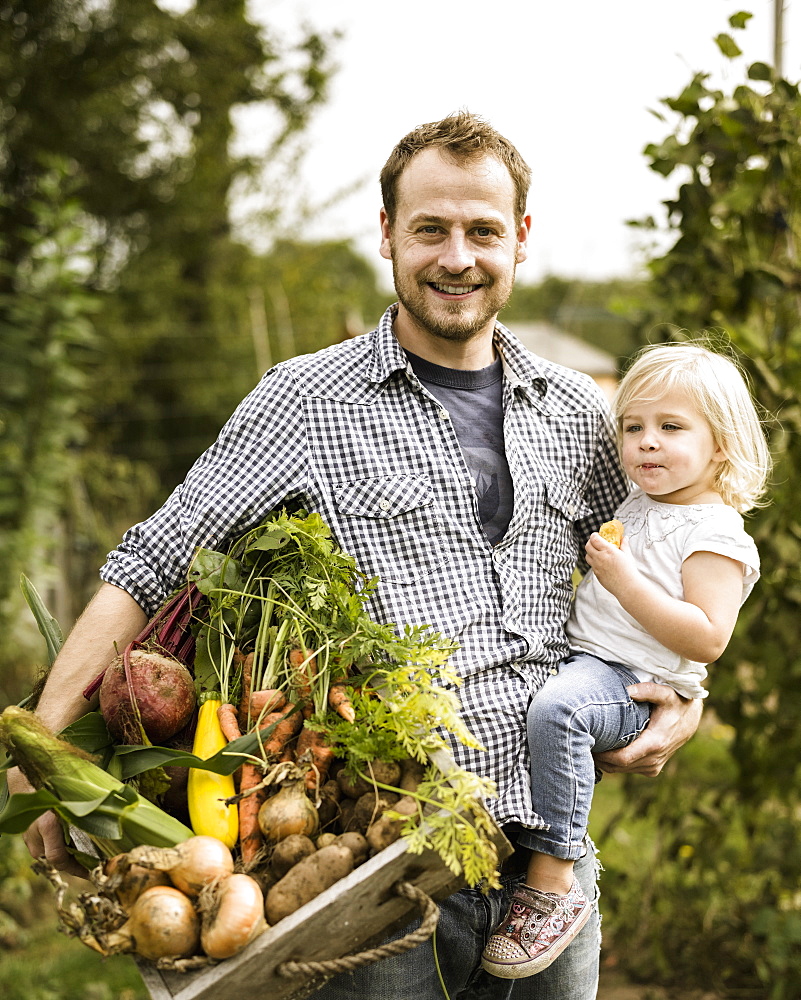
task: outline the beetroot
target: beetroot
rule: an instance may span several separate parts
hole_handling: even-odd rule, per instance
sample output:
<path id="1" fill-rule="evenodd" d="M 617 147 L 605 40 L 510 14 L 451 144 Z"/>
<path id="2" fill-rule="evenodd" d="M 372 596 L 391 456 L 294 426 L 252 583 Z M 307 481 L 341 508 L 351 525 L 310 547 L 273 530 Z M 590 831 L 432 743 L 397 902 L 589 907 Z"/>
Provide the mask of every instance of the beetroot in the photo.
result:
<path id="1" fill-rule="evenodd" d="M 157 653 L 137 649 L 130 652 L 130 672 L 133 691 L 145 733 L 152 743 L 161 744 L 185 726 L 191 717 L 195 707 L 196 699 L 192 675 L 184 665 L 175 660 Z M 100 709 L 111 735 L 119 742 L 137 744 L 142 743 L 141 734 L 131 702 L 122 656 L 117 656 L 105 672 L 100 689 Z"/>

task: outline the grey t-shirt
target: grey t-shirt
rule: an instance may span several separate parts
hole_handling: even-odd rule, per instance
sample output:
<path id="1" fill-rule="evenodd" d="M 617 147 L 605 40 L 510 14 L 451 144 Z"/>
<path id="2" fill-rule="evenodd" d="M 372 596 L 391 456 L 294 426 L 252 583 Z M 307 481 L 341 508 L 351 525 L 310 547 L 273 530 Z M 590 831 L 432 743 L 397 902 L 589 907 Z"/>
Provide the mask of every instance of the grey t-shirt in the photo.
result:
<path id="1" fill-rule="evenodd" d="M 503 426 L 503 366 L 500 357 L 488 367 L 477 370 L 456 370 L 436 365 L 407 351 L 407 357 L 420 382 L 443 404 L 450 416 L 467 464 L 476 486 L 480 520 L 492 545 L 501 541 L 508 527 L 513 511 L 513 485 L 505 453 Z"/>

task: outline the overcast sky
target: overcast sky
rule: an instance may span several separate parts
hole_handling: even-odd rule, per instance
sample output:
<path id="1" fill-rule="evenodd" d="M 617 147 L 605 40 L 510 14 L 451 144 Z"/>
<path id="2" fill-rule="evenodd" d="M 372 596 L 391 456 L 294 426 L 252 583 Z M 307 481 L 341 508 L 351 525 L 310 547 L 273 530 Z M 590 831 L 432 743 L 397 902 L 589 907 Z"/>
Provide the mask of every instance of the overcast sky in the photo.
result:
<path id="1" fill-rule="evenodd" d="M 395 142 L 413 127 L 464 107 L 485 117 L 517 146 L 534 171 L 529 207 L 534 222 L 529 259 L 519 270 L 519 279 L 535 282 L 547 273 L 593 279 L 635 272 L 634 233 L 624 222 L 658 212 L 660 201 L 672 194 L 672 184 L 649 170 L 641 150 L 666 136 L 668 128 L 649 113 L 663 97 L 675 96 L 696 71 L 712 72 L 715 83 L 732 86 L 744 79 L 745 65 L 756 60 L 772 61 L 774 0 L 528 0 L 463 0 L 455 4 L 426 0 L 250 0 L 251 15 L 288 39 L 304 19 L 318 29 L 338 28 L 344 33 L 334 50 L 339 67 L 328 103 L 317 112 L 308 136 L 311 148 L 297 182 L 321 201 L 363 177 L 367 182 L 358 192 L 315 219 L 300 236 L 306 238 L 351 237 L 387 283 L 390 265 L 378 258 L 378 172 Z M 801 77 L 801 0 L 785 0 L 784 74 L 791 80 Z M 754 15 L 746 30 L 731 32 L 746 55 L 732 64 L 721 56 L 712 38 L 729 30 L 728 17 L 741 9 Z M 249 128 L 249 141 L 256 141 L 258 129 Z"/>

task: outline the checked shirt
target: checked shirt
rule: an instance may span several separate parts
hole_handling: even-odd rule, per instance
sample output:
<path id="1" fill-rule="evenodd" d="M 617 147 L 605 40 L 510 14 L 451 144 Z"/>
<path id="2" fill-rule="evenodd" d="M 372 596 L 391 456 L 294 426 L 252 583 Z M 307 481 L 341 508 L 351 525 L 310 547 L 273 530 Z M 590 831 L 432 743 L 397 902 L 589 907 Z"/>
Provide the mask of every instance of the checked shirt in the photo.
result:
<path id="1" fill-rule="evenodd" d="M 239 406 L 212 447 L 202 455 L 159 511 L 128 531 L 101 571 L 101 579 L 127 590 L 150 615 L 183 579 L 196 546 L 220 548 L 285 503 L 321 513 L 343 550 L 354 556 L 362 571 L 381 580 L 368 608 L 376 621 L 427 625 L 460 643 L 452 662 L 464 679 L 459 691 L 465 722 L 486 750 L 451 746 L 457 764 L 496 782 L 499 795 L 486 804 L 501 826 L 514 821 L 530 827 L 543 826 L 531 805 L 525 720 L 527 703 L 568 650 L 563 630 L 572 597 L 572 574 L 589 533 L 610 517 L 627 492 L 604 399 L 590 377 L 533 356 L 504 326 L 496 325 L 495 344 L 504 364 L 504 439 L 514 490 L 514 512 L 505 537 L 493 548 L 482 529 L 474 485 L 447 412 L 418 381 L 392 331 L 395 307 L 389 309 L 374 332 L 274 366 Z"/>

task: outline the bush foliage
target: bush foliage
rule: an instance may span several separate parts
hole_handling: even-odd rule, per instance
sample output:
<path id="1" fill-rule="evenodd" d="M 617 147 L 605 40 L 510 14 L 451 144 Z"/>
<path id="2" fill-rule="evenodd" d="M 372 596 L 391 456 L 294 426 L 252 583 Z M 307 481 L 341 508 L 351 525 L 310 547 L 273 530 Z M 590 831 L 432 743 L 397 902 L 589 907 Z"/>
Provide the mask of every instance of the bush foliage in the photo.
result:
<path id="1" fill-rule="evenodd" d="M 662 982 L 717 986 L 722 995 L 787 1000 L 796 997 L 801 979 L 801 848 L 798 822 L 801 749 L 801 656 L 797 641 L 801 584 L 801 411 L 796 393 L 801 382 L 801 100 L 798 85 L 776 77 L 768 65 L 759 62 L 747 68 L 747 81 L 728 92 L 710 87 L 707 75 L 697 74 L 678 97 L 663 102 L 675 121 L 665 141 L 646 147 L 651 168 L 667 177 L 677 171 L 683 179 L 675 198 L 666 202 L 668 228 L 676 238 L 668 251 L 650 263 L 652 303 L 642 340 L 682 338 L 710 330 L 729 340 L 749 374 L 756 399 L 764 407 L 775 466 L 770 506 L 749 518 L 748 528 L 761 550 L 762 579 L 744 607 L 729 650 L 710 670 L 710 706 L 730 735 L 722 760 L 707 757 L 688 768 L 684 750 L 657 783 L 627 782 L 626 793 L 632 816 L 647 813 L 658 831 L 645 876 L 634 872 L 606 888 L 615 939 L 631 943 L 631 968 L 657 968 Z M 716 39 L 725 56 L 736 59 L 740 51 L 730 34 Z M 732 28 L 744 27 L 748 14 L 731 18 Z"/>

